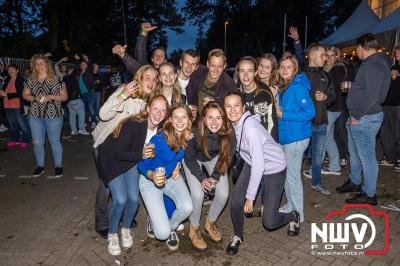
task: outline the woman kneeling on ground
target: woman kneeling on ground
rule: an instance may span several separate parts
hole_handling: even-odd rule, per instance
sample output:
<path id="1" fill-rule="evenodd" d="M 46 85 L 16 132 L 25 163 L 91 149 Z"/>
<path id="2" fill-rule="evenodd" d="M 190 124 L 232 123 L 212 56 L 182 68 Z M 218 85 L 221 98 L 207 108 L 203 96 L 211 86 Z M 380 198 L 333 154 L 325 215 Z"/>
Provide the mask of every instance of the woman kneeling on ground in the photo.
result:
<path id="1" fill-rule="evenodd" d="M 161 240 L 166 240 L 167 247 L 171 250 L 176 250 L 179 245 L 179 239 L 176 230 L 180 223 L 184 220 L 191 214 L 193 209 L 192 202 L 188 189 L 180 173 L 180 165 L 184 155 L 184 149 L 187 147 L 186 138 L 191 132 L 192 123 L 191 120 L 191 111 L 186 105 L 180 104 L 176 104 L 170 108 L 168 117 L 161 132 L 154 136 L 149 142 L 154 145 L 154 158 L 147 158 L 140 162 L 138 167 L 141 174 L 139 184 L 141 194 L 150 219 L 148 226 L 147 232 L 149 236 Z M 169 220 L 163 198 L 164 194 L 173 200 L 176 206 L 175 212 Z"/>
<path id="2" fill-rule="evenodd" d="M 115 129 L 98 148 L 99 153 L 98 158 L 103 180 L 110 190 L 112 197 L 112 205 L 109 214 L 108 251 L 113 256 L 121 254 L 121 249 L 119 245 L 118 230 L 118 226 L 123 213 L 123 224 L 121 230 L 122 248 L 130 248 L 133 243 L 133 236 L 130 230 L 130 227 L 138 208 L 139 194 L 139 180 L 138 163 L 143 157 L 147 158 L 152 156 L 152 150 L 149 150 L 145 145 L 157 132 L 157 127 L 165 118 L 168 103 L 164 96 L 158 95 L 149 100 L 148 105 L 144 111 L 136 115 L 127 118 L 121 121 Z"/>
<path id="3" fill-rule="evenodd" d="M 276 143 L 268 132 L 262 125 L 258 115 L 251 116 L 249 111 L 246 112 L 245 101 L 239 92 L 231 92 L 225 96 L 224 103 L 225 110 L 228 118 L 232 123 L 235 130 L 236 137 L 241 158 L 244 160 L 244 165 L 237 180 L 232 196 L 231 207 L 231 217 L 234 229 L 234 233 L 226 250 L 229 255 L 236 255 L 243 240 L 243 235 L 244 213 L 253 213 L 253 203 L 262 178 L 264 183 L 264 190 L 262 201 L 264 207 L 262 221 L 263 225 L 269 230 L 275 229 L 289 223 L 288 235 L 293 236 L 299 234 L 299 214 L 295 211 L 288 213 L 282 213 L 278 212 L 285 182 L 286 170 L 285 156 L 280 145 Z"/>
<path id="4" fill-rule="evenodd" d="M 188 142 L 183 167 L 190 190 L 193 204 L 193 212 L 189 218 L 190 222 L 190 229 L 189 236 L 194 247 L 201 250 L 207 249 L 207 245 L 202 236 L 199 228 L 200 224 L 200 219 L 204 197 L 204 193 L 215 194 L 207 215 L 205 226 L 205 231 L 213 241 L 218 242 L 222 241 L 222 236 L 215 223 L 226 204 L 229 192 L 229 186 L 227 174 L 227 170 L 231 162 L 231 159 L 236 147 L 236 139 L 231 126 L 222 107 L 216 102 L 208 102 L 204 108 L 197 127 L 193 129 L 194 137 Z M 206 169 L 207 173 L 202 172 L 202 166 Z"/>

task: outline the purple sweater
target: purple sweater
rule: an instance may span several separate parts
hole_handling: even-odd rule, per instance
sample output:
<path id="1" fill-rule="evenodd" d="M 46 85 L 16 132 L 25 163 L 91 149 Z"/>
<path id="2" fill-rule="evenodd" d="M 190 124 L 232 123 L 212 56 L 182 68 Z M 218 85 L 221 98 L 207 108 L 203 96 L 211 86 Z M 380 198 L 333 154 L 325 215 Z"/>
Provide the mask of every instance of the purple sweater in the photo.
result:
<path id="1" fill-rule="evenodd" d="M 251 166 L 251 171 L 249 184 L 247 189 L 246 198 L 251 200 L 255 199 L 259 185 L 263 176 L 278 173 L 282 171 L 286 168 L 286 163 L 284 154 L 281 146 L 277 144 L 261 123 L 259 115 L 252 116 L 248 110 L 242 116 L 239 122 L 233 125 L 234 127 L 238 146 L 240 141 L 240 137 L 244 120 L 247 116 L 251 116 L 245 121 L 241 145 L 240 154 L 244 161 Z"/>

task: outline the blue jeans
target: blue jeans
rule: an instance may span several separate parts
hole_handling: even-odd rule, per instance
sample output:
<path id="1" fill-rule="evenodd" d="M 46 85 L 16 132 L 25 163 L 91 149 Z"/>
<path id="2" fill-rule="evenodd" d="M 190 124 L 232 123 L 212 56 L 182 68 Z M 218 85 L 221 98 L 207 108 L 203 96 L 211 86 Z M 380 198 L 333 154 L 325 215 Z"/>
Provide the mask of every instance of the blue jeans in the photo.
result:
<path id="1" fill-rule="evenodd" d="M 329 157 L 329 171 L 341 171 L 341 169 L 339 161 L 339 153 L 338 148 L 336 142 L 334 138 L 334 131 L 336 119 L 337 120 L 342 112 L 333 112 L 327 111 L 328 117 L 328 121 L 326 137 L 325 144 L 325 150 L 327 153 Z M 325 155 L 325 151 L 323 154 Z"/>
<path id="2" fill-rule="evenodd" d="M 141 175 L 139 181 L 140 192 L 150 218 L 155 236 L 158 240 L 166 240 L 169 236 L 171 231 L 174 231 L 182 221 L 189 217 L 193 209 L 192 200 L 186 185 L 182 177 L 180 177 L 176 180 L 172 178 L 168 178 L 163 188 L 157 188 L 152 181 Z M 163 194 L 166 195 L 174 201 L 176 208 L 170 220 L 164 205 Z"/>
<path id="3" fill-rule="evenodd" d="M 30 132 L 27 120 L 27 117 L 22 114 L 19 108 L 5 108 L 5 115 L 9 123 L 10 132 L 11 134 L 11 141 L 18 142 L 29 143 L 30 141 Z M 21 139 L 21 130 L 22 132 L 22 140 Z"/>
<path id="4" fill-rule="evenodd" d="M 82 98 L 86 109 L 88 110 L 91 117 L 91 121 L 94 122 L 96 122 L 96 118 L 98 115 L 99 111 L 99 107 L 97 105 L 96 107 L 98 100 L 97 101 L 99 92 L 88 92 L 90 93 L 86 93 L 82 94 Z"/>
<path id="5" fill-rule="evenodd" d="M 364 184 L 362 189 L 368 196 L 373 197 L 376 192 L 376 186 L 379 168 L 377 163 L 375 150 L 376 140 L 376 136 L 378 133 L 383 120 L 383 112 L 381 112 L 376 114 L 363 116 L 356 125 L 347 125 L 348 135 L 348 141 L 350 160 L 350 178 L 353 183 L 357 184 L 361 184 L 361 175 L 363 172 L 364 178 Z"/>
<path id="6" fill-rule="evenodd" d="M 137 169 L 137 164 L 126 172 L 115 178 L 108 184 L 112 197 L 112 205 L 109 211 L 109 233 L 113 234 L 117 233 L 120 220 L 123 213 L 123 228 L 127 229 L 130 227 L 138 208 L 139 196 L 139 177 L 140 175 Z"/>
<path id="7" fill-rule="evenodd" d="M 78 115 L 78 124 L 79 130 L 81 130 L 85 129 L 85 107 L 83 101 L 80 99 L 74 99 L 76 100 L 71 100 L 67 105 L 69 112 L 69 122 L 70 128 L 72 132 L 76 132 L 77 131 L 76 122 L 76 115 Z"/>
<path id="8" fill-rule="evenodd" d="M 309 144 L 310 139 L 308 138 L 303 140 L 288 144 L 282 145 L 286 160 L 287 164 L 287 168 L 285 186 L 284 186 L 287 202 L 282 208 L 284 212 L 290 212 L 296 210 L 300 215 L 300 219 L 302 223 L 304 220 L 304 208 L 303 187 L 301 177 L 301 170 L 303 158 L 304 153 L 307 148 Z"/>
<path id="9" fill-rule="evenodd" d="M 29 121 L 32 137 L 33 149 L 36 161 L 37 166 L 44 167 L 44 160 L 45 154 L 44 149 L 45 139 L 46 133 L 50 144 L 52 151 L 55 167 L 62 167 L 62 146 L 60 140 L 63 123 L 63 117 L 53 118 L 49 119 L 41 118 L 30 116 Z"/>
<path id="10" fill-rule="evenodd" d="M 323 153 L 325 145 L 326 134 L 327 130 L 327 124 L 321 124 L 323 125 L 313 126 L 312 129 L 312 136 L 311 140 L 312 152 L 312 179 L 311 181 L 312 185 L 317 185 L 321 183 L 321 172 L 323 160 Z"/>

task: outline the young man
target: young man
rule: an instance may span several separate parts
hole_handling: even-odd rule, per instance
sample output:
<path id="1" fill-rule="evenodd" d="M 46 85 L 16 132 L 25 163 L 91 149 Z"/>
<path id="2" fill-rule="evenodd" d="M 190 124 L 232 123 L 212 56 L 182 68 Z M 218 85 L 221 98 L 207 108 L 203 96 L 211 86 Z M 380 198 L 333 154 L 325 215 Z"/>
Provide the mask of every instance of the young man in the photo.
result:
<path id="1" fill-rule="evenodd" d="M 214 100 L 223 104 L 223 99 L 226 94 L 236 89 L 236 86 L 233 80 L 224 71 L 226 67 L 226 58 L 224 52 L 220 49 L 214 49 L 209 52 L 207 62 L 207 67 L 200 65 L 190 78 L 189 84 L 186 88 L 188 105 L 197 106 L 200 113 L 207 102 Z"/>
<path id="2" fill-rule="evenodd" d="M 358 38 L 356 51 L 359 58 L 363 61 L 361 65 L 354 81 L 349 89 L 346 103 L 350 116 L 347 127 L 348 135 L 348 144 L 350 159 L 350 177 L 342 186 L 335 188 L 339 193 L 360 192 L 352 198 L 347 199 L 346 202 L 352 204 L 365 204 L 377 205 L 376 190 L 376 186 L 379 168 L 377 163 L 375 151 L 376 140 L 376 136 L 381 126 L 383 119 L 382 104 L 385 100 L 389 90 L 391 77 L 389 59 L 382 53 L 378 53 L 377 48 L 377 41 L 372 34 L 368 33 Z M 364 184 L 361 189 L 361 176 L 362 172 L 364 177 Z"/>
<path id="3" fill-rule="evenodd" d="M 179 64 L 180 64 L 180 68 L 178 72 L 178 81 L 181 88 L 181 93 L 187 97 L 187 93 L 186 89 L 189 84 L 191 75 L 196 71 L 199 65 L 200 57 L 198 53 L 191 49 L 188 49 L 182 53 Z"/>
<path id="4" fill-rule="evenodd" d="M 308 51 L 308 65 L 305 69 L 305 73 L 311 82 L 311 97 L 315 106 L 316 114 L 313 123 L 311 143 L 312 157 L 312 168 L 303 172 L 304 175 L 312 179 L 311 183 L 311 187 L 322 194 L 329 195 L 330 191 L 321 185 L 321 173 L 323 158 L 323 152 L 325 144 L 328 120 L 327 111 L 327 107 L 333 104 L 335 100 L 335 92 L 329 75 L 323 69 L 326 59 L 326 48 L 319 44 L 310 44 Z"/>

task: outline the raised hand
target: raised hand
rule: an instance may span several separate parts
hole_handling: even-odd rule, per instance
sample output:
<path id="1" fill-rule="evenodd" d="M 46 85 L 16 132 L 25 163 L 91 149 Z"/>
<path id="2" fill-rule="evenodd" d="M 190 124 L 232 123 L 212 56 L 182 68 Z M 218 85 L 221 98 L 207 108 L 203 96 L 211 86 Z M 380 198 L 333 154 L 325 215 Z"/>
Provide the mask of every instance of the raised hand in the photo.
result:
<path id="1" fill-rule="evenodd" d="M 294 41 L 298 41 L 299 40 L 299 36 L 298 32 L 297 27 L 295 27 L 291 26 L 290 28 L 289 26 L 289 32 L 288 37 L 292 38 Z"/>
<path id="2" fill-rule="evenodd" d="M 127 47 L 127 45 L 123 45 L 123 46 L 119 44 L 117 45 L 115 45 L 112 49 L 112 53 L 117 55 L 122 58 L 125 54 Z"/>
<path id="3" fill-rule="evenodd" d="M 147 32 L 149 32 L 154 30 L 158 28 L 158 26 L 154 26 L 154 24 L 152 27 L 151 23 L 147 22 L 145 22 L 141 24 L 141 29 Z"/>

